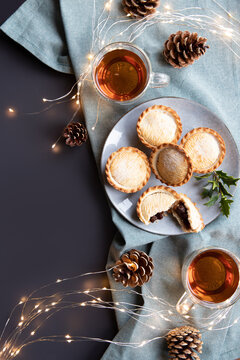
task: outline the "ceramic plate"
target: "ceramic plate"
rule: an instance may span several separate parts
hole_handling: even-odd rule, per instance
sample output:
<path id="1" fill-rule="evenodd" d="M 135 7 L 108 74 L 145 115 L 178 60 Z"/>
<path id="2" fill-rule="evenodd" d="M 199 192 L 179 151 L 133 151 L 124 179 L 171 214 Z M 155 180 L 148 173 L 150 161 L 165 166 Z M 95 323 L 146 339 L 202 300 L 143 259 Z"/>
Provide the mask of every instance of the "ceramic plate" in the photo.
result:
<path id="1" fill-rule="evenodd" d="M 136 123 L 141 113 L 147 108 L 154 105 L 164 105 L 173 108 L 179 115 L 181 119 L 183 127 L 182 136 L 192 129 L 198 127 L 208 127 L 214 129 L 221 135 L 225 142 L 226 146 L 226 155 L 222 164 L 219 168 L 235 177 L 239 177 L 239 153 L 235 142 L 230 132 L 226 126 L 219 118 L 206 108 L 199 104 L 187 99 L 170 97 L 165 97 L 147 101 L 132 109 L 121 118 L 111 131 L 104 145 L 101 161 L 101 169 L 104 181 L 105 190 L 110 200 L 116 209 L 121 213 L 124 218 L 137 227 L 149 232 L 165 235 L 175 235 L 183 233 L 177 222 L 170 216 L 165 217 L 161 220 L 152 224 L 146 225 L 139 220 L 136 213 L 136 206 L 138 199 L 145 190 L 152 186 L 163 184 L 152 174 L 150 179 L 144 188 L 136 193 L 130 194 L 123 193 L 116 190 L 108 184 L 105 175 L 105 168 L 106 162 L 111 153 L 124 146 L 131 146 L 139 148 L 149 156 L 151 150 L 147 148 L 139 141 L 136 130 Z M 178 192 L 187 194 L 196 204 L 202 214 L 205 226 L 217 218 L 220 213 L 217 204 L 209 208 L 203 205 L 207 199 L 202 199 L 200 195 L 202 184 L 192 177 L 189 182 L 180 187 L 173 187 Z"/>

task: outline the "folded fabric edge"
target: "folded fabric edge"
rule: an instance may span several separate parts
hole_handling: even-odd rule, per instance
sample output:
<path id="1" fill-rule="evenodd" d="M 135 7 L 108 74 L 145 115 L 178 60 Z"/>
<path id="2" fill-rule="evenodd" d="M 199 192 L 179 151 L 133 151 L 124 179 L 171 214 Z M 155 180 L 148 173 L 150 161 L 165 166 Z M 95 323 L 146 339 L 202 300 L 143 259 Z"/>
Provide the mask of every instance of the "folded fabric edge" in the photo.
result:
<path id="1" fill-rule="evenodd" d="M 238 359 L 240 356 L 240 352 L 239 348 L 236 348 L 221 355 L 221 360 L 230 360 L 230 359 L 234 360 L 234 359 L 238 360 Z"/>
<path id="2" fill-rule="evenodd" d="M 0 28 L 4 33 L 27 50 L 33 55 L 46 65 L 57 71 L 68 74 L 74 74 L 73 70 L 70 64 L 66 61 L 66 63 L 62 63 L 62 64 L 58 62 L 52 61 L 40 51 L 37 47 L 22 36 L 21 36 L 13 30 L 9 28 L 4 26 L 6 24 L 4 23 Z"/>

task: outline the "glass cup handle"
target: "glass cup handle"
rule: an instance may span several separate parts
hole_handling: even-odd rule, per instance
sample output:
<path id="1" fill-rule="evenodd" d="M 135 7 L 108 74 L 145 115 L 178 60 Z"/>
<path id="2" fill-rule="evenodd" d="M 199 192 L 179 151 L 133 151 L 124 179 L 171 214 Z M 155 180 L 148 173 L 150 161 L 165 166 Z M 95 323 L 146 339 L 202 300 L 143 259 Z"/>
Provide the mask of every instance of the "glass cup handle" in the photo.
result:
<path id="1" fill-rule="evenodd" d="M 149 83 L 151 88 L 158 88 L 166 86 L 168 86 L 169 82 L 170 82 L 170 78 L 167 74 L 161 73 L 156 73 L 152 72 L 150 75 L 150 83 Z"/>
<path id="2" fill-rule="evenodd" d="M 183 315 L 187 314 L 194 305 L 193 301 L 190 298 L 186 292 L 185 292 L 179 300 L 176 306 L 176 310 L 182 315 Z"/>

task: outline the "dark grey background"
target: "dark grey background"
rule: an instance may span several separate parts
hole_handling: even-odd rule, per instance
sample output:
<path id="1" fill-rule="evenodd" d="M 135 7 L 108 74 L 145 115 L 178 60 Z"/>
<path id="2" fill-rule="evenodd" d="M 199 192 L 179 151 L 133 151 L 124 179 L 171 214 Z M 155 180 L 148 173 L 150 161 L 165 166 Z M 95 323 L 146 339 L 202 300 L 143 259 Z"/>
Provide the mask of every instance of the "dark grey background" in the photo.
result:
<path id="1" fill-rule="evenodd" d="M 0 110 L 1 116 L 0 167 L 1 171 L 0 182 L 1 199 L 0 204 L 1 235 L 0 270 L 0 329 L 2 329 L 11 309 L 20 298 L 35 289 L 58 278 L 71 276 L 85 272 L 102 270 L 105 266 L 109 247 L 115 231 L 110 215 L 104 192 L 99 179 L 89 142 L 80 148 L 72 149 L 62 145 L 59 153 L 54 153 L 50 147 L 57 139 L 72 113 L 72 106 L 68 104 L 56 106 L 49 111 L 35 116 L 24 115 L 24 113 L 43 109 L 42 98 L 55 98 L 67 92 L 74 82 L 74 77 L 59 73 L 49 68 L 13 41 L 0 32 L 0 72 L 1 84 Z M 88 308 L 65 313 L 44 327 L 44 334 L 65 334 L 69 332 L 76 335 L 98 336 L 111 339 L 117 331 L 113 312 Z M 30 345 L 21 352 L 18 359 L 31 360 L 60 360 L 99 359 L 108 345 L 94 342 L 83 342 L 68 344 L 45 343 Z M 0 2 L 0 25 L 25 1 L 21 0 L 12 0 Z M 10 107 L 17 109 L 17 116 L 10 117 L 6 110 Z"/>

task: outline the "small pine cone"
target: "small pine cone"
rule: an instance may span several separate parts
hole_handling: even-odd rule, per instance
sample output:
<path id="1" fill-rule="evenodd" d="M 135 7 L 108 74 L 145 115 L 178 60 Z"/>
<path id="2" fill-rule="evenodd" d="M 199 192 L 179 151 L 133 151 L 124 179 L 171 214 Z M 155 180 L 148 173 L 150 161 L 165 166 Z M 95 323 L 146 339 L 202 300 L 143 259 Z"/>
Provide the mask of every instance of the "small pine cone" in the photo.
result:
<path id="1" fill-rule="evenodd" d="M 183 326 L 174 329 L 169 332 L 166 337 L 167 342 L 169 351 L 169 355 L 172 360 L 180 360 L 178 359 L 187 360 L 185 359 L 192 360 L 200 360 L 199 355 L 195 352 L 202 353 L 202 343 L 200 331 L 190 326 Z"/>
<path id="2" fill-rule="evenodd" d="M 156 8 L 160 5 L 160 0 L 122 0 L 122 4 L 125 12 L 129 15 L 134 18 L 142 18 L 146 16 L 154 14 L 156 12 Z"/>
<path id="3" fill-rule="evenodd" d="M 165 41 L 163 54 L 166 61 L 175 68 L 181 68 L 190 65 L 202 55 L 205 54 L 206 50 L 209 46 L 205 44 L 207 39 L 202 37 L 198 37 L 198 33 L 191 33 L 187 31 L 181 32 L 183 31 L 179 31 L 175 34 L 171 34 L 166 42 Z"/>
<path id="4" fill-rule="evenodd" d="M 79 146 L 87 140 L 88 136 L 87 130 L 84 124 L 77 122 L 73 122 L 66 126 L 66 127 L 63 132 L 63 135 L 66 139 L 65 143 L 71 147 L 78 146 Z"/>
<path id="5" fill-rule="evenodd" d="M 152 275 L 154 267 L 152 258 L 150 257 L 144 252 L 137 250 L 133 249 L 128 252 L 123 254 L 120 259 L 116 263 L 115 267 L 113 270 L 113 276 L 116 282 L 121 282 L 125 287 L 129 286 L 132 287 L 141 286 L 145 283 L 149 281 Z"/>

